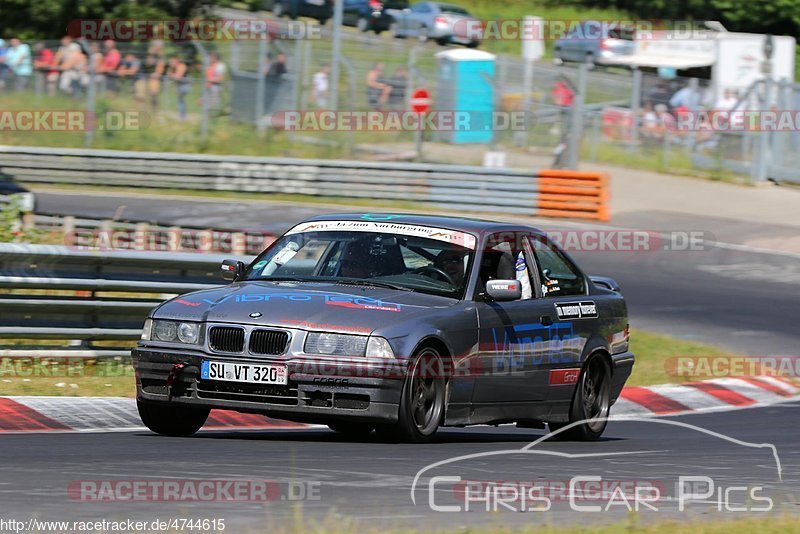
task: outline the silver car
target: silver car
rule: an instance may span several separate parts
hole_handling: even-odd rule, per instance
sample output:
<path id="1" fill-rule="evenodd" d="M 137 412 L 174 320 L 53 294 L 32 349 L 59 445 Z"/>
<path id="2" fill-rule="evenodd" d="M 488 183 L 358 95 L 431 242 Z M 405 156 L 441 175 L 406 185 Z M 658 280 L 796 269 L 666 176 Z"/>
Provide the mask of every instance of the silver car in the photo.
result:
<path id="1" fill-rule="evenodd" d="M 565 61 L 580 62 L 587 62 L 591 64 L 602 65 L 606 63 L 609 58 L 624 55 L 631 55 L 634 50 L 634 29 L 619 25 L 619 24 L 593 20 L 591 21 L 582 21 L 569 31 L 566 36 L 557 40 L 554 45 L 554 59 L 558 64 Z"/>
<path id="2" fill-rule="evenodd" d="M 403 10 L 386 10 L 394 18 L 389 28 L 392 35 L 397 38 L 414 37 L 424 41 L 429 39 L 434 40 L 441 45 L 445 45 L 449 43 L 459 43 L 473 48 L 479 45 L 479 35 L 480 21 L 474 17 L 464 8 L 450 4 L 435 2 L 418 2 Z"/>

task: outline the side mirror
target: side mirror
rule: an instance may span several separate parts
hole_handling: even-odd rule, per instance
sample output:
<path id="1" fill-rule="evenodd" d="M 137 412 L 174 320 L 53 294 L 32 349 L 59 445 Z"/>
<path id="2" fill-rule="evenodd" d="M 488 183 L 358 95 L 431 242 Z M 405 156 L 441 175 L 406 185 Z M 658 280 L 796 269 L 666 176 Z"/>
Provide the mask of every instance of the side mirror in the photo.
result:
<path id="1" fill-rule="evenodd" d="M 491 300 L 500 302 L 517 300 L 522 297 L 522 289 L 521 282 L 517 280 L 490 280 L 486 282 L 485 295 Z"/>
<path id="2" fill-rule="evenodd" d="M 245 267 L 243 262 L 231 259 L 224 259 L 220 267 L 223 279 L 232 281 L 236 281 L 243 272 Z"/>

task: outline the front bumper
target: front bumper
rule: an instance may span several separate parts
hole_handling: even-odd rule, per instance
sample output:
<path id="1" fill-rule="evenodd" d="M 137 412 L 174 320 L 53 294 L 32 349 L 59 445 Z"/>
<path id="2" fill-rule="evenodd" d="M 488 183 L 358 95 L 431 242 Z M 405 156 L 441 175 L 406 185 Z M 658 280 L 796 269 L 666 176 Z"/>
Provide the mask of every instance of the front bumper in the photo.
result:
<path id="1" fill-rule="evenodd" d="M 382 362 L 364 361 L 357 364 L 293 356 L 283 359 L 222 358 L 201 352 L 139 347 L 132 350 L 132 360 L 136 375 L 137 397 L 140 401 L 158 403 L 172 403 L 234 410 L 242 412 L 262 414 L 277 418 L 309 423 L 324 423 L 342 420 L 391 423 L 397 420 L 404 374 L 398 365 Z M 284 386 L 224 382 L 199 379 L 202 359 L 231 361 L 236 363 L 285 364 L 288 370 L 288 384 Z M 180 370 L 175 370 L 175 364 L 184 364 Z M 168 386 L 168 379 L 172 373 L 172 383 Z"/>

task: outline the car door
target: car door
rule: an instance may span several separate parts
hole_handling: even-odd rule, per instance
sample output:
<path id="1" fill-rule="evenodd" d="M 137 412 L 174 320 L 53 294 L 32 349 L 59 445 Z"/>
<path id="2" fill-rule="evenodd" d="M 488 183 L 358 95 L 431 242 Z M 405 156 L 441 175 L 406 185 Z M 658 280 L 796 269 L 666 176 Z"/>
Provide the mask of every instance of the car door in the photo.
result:
<path id="1" fill-rule="evenodd" d="M 547 368 L 551 359 L 551 345 L 554 339 L 562 333 L 554 314 L 554 310 L 550 302 L 537 297 L 535 278 L 531 277 L 533 266 L 531 249 L 525 244 L 527 236 L 513 232 L 508 235 L 499 233 L 489 237 L 483 250 L 476 290 L 476 305 L 479 323 L 478 369 L 472 403 L 480 404 L 501 402 L 514 403 L 537 401 L 546 398 L 548 381 Z M 523 285 L 523 299 L 507 302 L 495 302 L 487 300 L 480 295 L 487 279 L 519 279 Z"/>
<path id="2" fill-rule="evenodd" d="M 533 278 L 538 285 L 537 292 L 540 296 L 538 300 L 544 304 L 545 313 L 550 315 L 559 332 L 558 339 L 551 344 L 549 361 L 541 366 L 541 370 L 548 375 L 548 400 L 557 400 L 566 401 L 571 399 L 580 372 L 583 350 L 590 337 L 598 330 L 598 317 L 601 306 L 600 297 L 587 295 L 588 283 L 585 276 L 566 253 L 544 235 L 532 235 L 528 242 L 534 261 Z"/>
<path id="3" fill-rule="evenodd" d="M 425 24 L 426 18 L 429 16 L 431 9 L 429 2 L 420 2 L 412 6 L 408 15 L 406 18 L 406 35 L 413 37 L 421 36 L 422 28 Z"/>

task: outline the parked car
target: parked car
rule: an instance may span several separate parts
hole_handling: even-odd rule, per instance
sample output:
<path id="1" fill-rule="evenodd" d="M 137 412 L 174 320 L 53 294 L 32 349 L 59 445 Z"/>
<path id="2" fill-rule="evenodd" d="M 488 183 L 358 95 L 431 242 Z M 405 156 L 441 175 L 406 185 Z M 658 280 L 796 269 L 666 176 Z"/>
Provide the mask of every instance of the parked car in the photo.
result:
<path id="1" fill-rule="evenodd" d="M 608 58 L 624 55 L 631 55 L 634 51 L 634 41 L 635 33 L 633 29 L 613 22 L 593 21 L 581 21 L 564 37 L 557 40 L 554 45 L 554 58 L 556 62 L 586 62 L 597 65 L 603 65 Z"/>
<path id="2" fill-rule="evenodd" d="M 334 0 L 273 0 L 271 5 L 265 5 L 265 8 L 270 8 L 273 14 L 277 17 L 287 16 L 292 19 L 302 16 L 316 19 L 322 24 L 324 24 L 333 17 L 333 4 Z"/>
<path id="3" fill-rule="evenodd" d="M 389 14 L 389 10 L 402 10 L 409 7 L 408 0 L 344 0 L 343 13 L 343 25 L 354 26 L 362 32 L 373 31 L 377 34 L 389 29 L 391 22 L 395 19 Z"/>
<path id="4" fill-rule="evenodd" d="M 524 225 L 452 217 L 373 213 L 322 215 L 295 225 L 248 265 L 236 260 L 223 260 L 221 273 L 231 284 L 184 294 L 158 306 L 148 315 L 139 344 L 132 352 L 139 412 L 144 424 L 158 434 L 188 437 L 201 428 L 214 407 L 309 423 L 326 424 L 334 431 L 357 437 L 376 431 L 390 439 L 418 442 L 430 441 L 439 427 L 516 422 L 520 427 L 561 429 L 576 440 L 597 440 L 604 430 L 610 410 L 631 372 L 635 358 L 629 350 L 627 306 L 617 283 L 609 278 L 588 276 L 542 231 Z"/>
<path id="5" fill-rule="evenodd" d="M 431 39 L 442 45 L 453 42 L 472 47 L 478 47 L 480 40 L 471 34 L 470 29 L 480 27 L 480 21 L 474 17 L 465 9 L 459 6 L 444 3 L 424 1 L 413 4 L 408 8 L 400 10 L 388 10 L 393 19 L 389 28 L 393 36 L 398 38 L 413 37 L 423 40 Z"/>
<path id="6" fill-rule="evenodd" d="M 12 202 L 16 202 L 21 213 L 31 213 L 35 211 L 35 195 L 23 186 L 19 184 L 9 175 L 0 172 L 0 209 Z"/>

